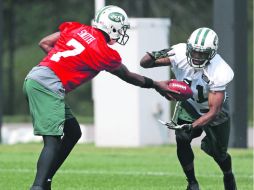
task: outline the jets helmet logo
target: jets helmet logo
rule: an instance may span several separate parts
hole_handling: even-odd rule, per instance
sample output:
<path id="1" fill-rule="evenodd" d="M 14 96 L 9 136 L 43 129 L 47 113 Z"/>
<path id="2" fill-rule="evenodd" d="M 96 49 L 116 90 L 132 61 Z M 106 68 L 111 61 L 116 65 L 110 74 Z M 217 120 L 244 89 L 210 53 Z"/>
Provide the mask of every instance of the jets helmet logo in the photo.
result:
<path id="1" fill-rule="evenodd" d="M 117 12 L 114 12 L 110 13 L 108 17 L 109 17 L 109 19 L 115 22 L 123 22 L 125 19 L 124 15 L 120 14 L 122 13 Z"/>

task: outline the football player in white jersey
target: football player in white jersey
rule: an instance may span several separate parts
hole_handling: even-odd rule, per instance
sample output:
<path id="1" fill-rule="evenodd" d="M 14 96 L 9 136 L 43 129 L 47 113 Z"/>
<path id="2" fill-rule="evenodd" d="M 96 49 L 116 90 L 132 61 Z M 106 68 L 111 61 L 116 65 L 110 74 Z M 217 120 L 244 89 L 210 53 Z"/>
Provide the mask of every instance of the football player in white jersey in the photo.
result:
<path id="1" fill-rule="evenodd" d="M 177 154 L 180 163 L 187 178 L 188 183 L 187 190 L 199 190 L 199 185 L 194 173 L 194 155 L 190 144 L 193 138 L 200 136 L 203 131 L 207 134 L 202 140 L 201 147 L 208 155 L 212 156 L 224 174 L 223 178 L 225 190 L 236 190 L 236 182 L 232 170 L 231 155 L 227 152 L 230 128 L 230 120 L 228 110 L 228 100 L 226 90 L 227 85 L 234 78 L 234 73 L 230 67 L 217 52 L 218 46 L 218 36 L 212 29 L 203 27 L 195 30 L 190 36 L 187 43 L 181 43 L 164 50 L 148 52 L 140 61 L 140 65 L 145 68 L 149 68 L 161 66 L 170 66 L 177 80 L 184 81 L 189 84 L 193 92 L 193 97 L 181 102 L 177 102 L 172 121 L 178 125 L 183 125 L 184 129 L 176 130 Z"/>

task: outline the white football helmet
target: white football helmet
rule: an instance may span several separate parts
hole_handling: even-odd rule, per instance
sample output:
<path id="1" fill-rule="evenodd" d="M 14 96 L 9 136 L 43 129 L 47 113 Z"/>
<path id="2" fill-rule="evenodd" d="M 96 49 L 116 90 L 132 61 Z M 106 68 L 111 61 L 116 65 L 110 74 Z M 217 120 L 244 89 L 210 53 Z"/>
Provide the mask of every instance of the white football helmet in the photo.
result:
<path id="1" fill-rule="evenodd" d="M 129 37 L 126 33 L 127 29 L 131 28 L 130 27 L 128 17 L 125 11 L 119 7 L 111 5 L 103 7 L 101 10 L 99 10 L 94 19 L 92 23 L 92 26 L 101 30 L 108 34 L 111 40 L 116 40 L 119 44 L 124 45 L 126 44 L 129 38 Z"/>
<path id="2" fill-rule="evenodd" d="M 187 42 L 187 47 L 186 54 L 188 62 L 191 66 L 197 69 L 204 68 L 215 55 L 216 55 L 218 47 L 218 37 L 216 33 L 211 29 L 203 27 L 204 28 L 199 28 L 194 31 L 190 36 Z"/>

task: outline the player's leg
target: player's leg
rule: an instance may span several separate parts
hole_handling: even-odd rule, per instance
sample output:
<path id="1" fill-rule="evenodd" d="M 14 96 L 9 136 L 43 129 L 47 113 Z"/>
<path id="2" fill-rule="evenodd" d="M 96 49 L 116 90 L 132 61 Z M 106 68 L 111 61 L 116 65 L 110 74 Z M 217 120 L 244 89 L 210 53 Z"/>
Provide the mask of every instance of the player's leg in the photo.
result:
<path id="1" fill-rule="evenodd" d="M 224 189 L 227 190 L 237 190 L 236 182 L 235 179 L 234 175 L 232 171 L 232 163 L 230 154 L 227 154 L 227 157 L 223 160 L 215 160 L 221 169 L 224 175 L 223 179 L 224 185 Z"/>
<path id="2" fill-rule="evenodd" d="M 41 189 L 45 190 L 45 186 L 47 178 L 53 163 L 57 157 L 58 153 L 61 143 L 61 137 L 63 133 L 63 126 L 65 118 L 65 106 L 63 97 L 59 96 L 56 94 L 50 91 L 35 81 L 27 79 L 24 84 L 24 91 L 27 96 L 30 112 L 33 118 L 34 135 L 38 135 L 43 136 L 44 145 L 37 163 L 37 170 L 35 178 L 33 185 L 31 189 L 33 190 L 37 189 Z"/>
<path id="3" fill-rule="evenodd" d="M 51 169 L 49 176 L 48 175 L 49 181 L 52 181 L 52 179 L 56 172 L 60 167 L 68 156 L 72 150 L 76 143 L 77 143 L 81 136 L 81 130 L 76 118 L 66 119 L 64 126 L 64 135 L 61 141 L 61 145 L 60 147 L 59 154 L 58 158 Z"/>
<path id="4" fill-rule="evenodd" d="M 194 163 L 194 155 L 190 144 L 193 138 L 195 138 L 201 135 L 202 131 L 202 129 L 197 129 L 199 130 L 192 130 L 191 132 L 181 131 L 183 130 L 176 131 L 177 154 L 179 161 L 187 178 L 188 182 L 188 185 L 187 190 L 190 189 L 198 190 L 199 186 L 197 180 L 195 176 Z M 198 114 L 192 106 L 186 102 L 178 102 L 175 107 L 175 109 L 172 120 L 178 123 L 178 124 L 182 124 L 191 123 L 201 116 Z"/>
<path id="5" fill-rule="evenodd" d="M 48 174 L 55 160 L 58 156 L 58 152 L 60 147 L 61 142 L 60 141 L 60 136 L 43 136 L 44 147 L 43 148 L 37 162 L 37 170 L 35 178 L 32 186 L 31 189 L 32 190 L 38 189 L 40 187 L 45 187 L 47 178 L 48 178 Z"/>
<path id="6" fill-rule="evenodd" d="M 230 154 L 227 152 L 228 144 L 230 129 L 230 120 L 229 120 L 224 123 L 216 126 L 212 126 L 205 129 L 206 133 L 206 138 L 202 140 L 201 148 L 208 154 L 213 157 L 216 162 L 219 166 L 224 175 L 224 184 L 225 190 L 236 190 L 236 184 L 233 172 L 232 171 L 232 163 Z"/>
<path id="7" fill-rule="evenodd" d="M 201 135 L 202 131 L 202 129 L 197 129 L 199 130 L 192 130 L 191 132 L 187 132 L 182 130 L 176 131 L 177 154 L 179 161 L 187 178 L 188 184 L 188 185 L 187 189 L 191 189 L 198 190 L 199 188 L 197 180 L 195 176 L 194 161 L 194 156 L 193 151 L 190 144 L 193 138 L 195 138 Z M 187 122 L 182 120 L 178 120 L 178 124 L 180 124 L 189 123 Z"/>

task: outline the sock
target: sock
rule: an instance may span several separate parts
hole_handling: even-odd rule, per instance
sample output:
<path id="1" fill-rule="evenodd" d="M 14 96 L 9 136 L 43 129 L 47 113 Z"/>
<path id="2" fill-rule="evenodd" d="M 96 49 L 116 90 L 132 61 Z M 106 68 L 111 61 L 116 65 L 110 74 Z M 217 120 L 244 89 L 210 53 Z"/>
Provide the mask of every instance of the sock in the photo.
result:
<path id="1" fill-rule="evenodd" d="M 37 170 L 33 186 L 40 187 L 44 187 L 48 178 L 49 171 L 50 171 L 53 164 L 58 155 L 58 151 L 60 146 L 60 136 L 43 136 L 44 146 L 39 157 L 37 164 Z"/>
<path id="2" fill-rule="evenodd" d="M 48 176 L 49 179 L 52 179 L 55 174 L 60 167 L 68 156 L 72 150 L 75 145 L 78 141 L 81 136 L 81 130 L 79 125 L 76 119 L 74 118 L 73 118 L 65 121 L 64 128 L 64 135 L 61 141 L 61 147 L 60 147 L 58 159 L 55 161 L 52 167 Z"/>
<path id="3" fill-rule="evenodd" d="M 180 138 L 177 137 L 178 134 L 176 133 L 177 151 L 177 153 L 178 159 L 188 180 L 188 182 L 195 181 L 193 182 L 197 182 L 195 175 L 194 164 L 194 154 L 189 141 L 189 143 L 187 143 Z"/>
<path id="4" fill-rule="evenodd" d="M 194 164 L 192 163 L 188 165 L 183 168 L 185 174 L 188 180 L 188 182 L 192 182 L 191 181 L 197 182 L 195 175 Z"/>

